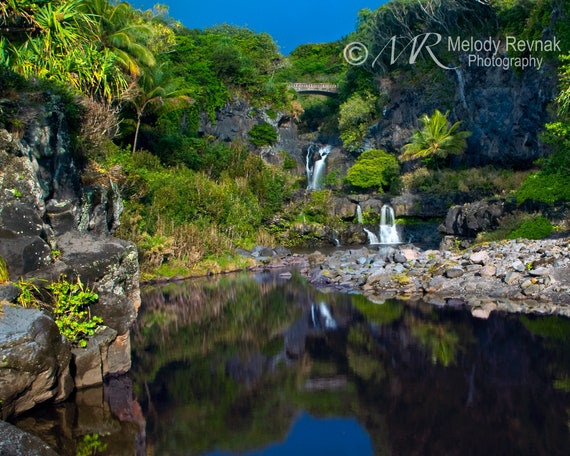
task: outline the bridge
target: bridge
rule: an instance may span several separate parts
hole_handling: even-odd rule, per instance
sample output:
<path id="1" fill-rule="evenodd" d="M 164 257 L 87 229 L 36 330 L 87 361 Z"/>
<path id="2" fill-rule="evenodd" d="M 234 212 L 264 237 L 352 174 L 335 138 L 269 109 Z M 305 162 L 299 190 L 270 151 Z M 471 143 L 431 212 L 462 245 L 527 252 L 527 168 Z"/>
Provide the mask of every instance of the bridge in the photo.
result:
<path id="1" fill-rule="evenodd" d="M 330 96 L 334 96 L 338 95 L 338 84 L 322 83 L 292 83 L 287 86 L 299 93 L 310 94 L 316 94 Z"/>

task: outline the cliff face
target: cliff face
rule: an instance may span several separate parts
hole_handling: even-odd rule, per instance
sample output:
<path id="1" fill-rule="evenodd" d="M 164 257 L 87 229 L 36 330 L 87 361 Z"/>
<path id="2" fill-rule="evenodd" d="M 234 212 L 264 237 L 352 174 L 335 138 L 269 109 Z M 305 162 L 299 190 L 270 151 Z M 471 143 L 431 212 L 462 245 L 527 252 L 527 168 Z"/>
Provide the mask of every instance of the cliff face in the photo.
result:
<path id="1" fill-rule="evenodd" d="M 75 386 L 81 387 L 102 382 L 104 375 L 128 371 L 130 367 L 129 329 L 140 304 L 137 249 L 133 244 L 112 237 L 111 233 L 117 226 L 122 207 L 121 199 L 116 186 L 109 176 L 95 171 L 81 173 L 71 152 L 69 131 L 63 104 L 57 96 L 44 93 L 35 95 L 35 101 L 24 100 L 16 105 L 25 120 L 17 131 L 0 130 L 0 256 L 6 261 L 11 280 L 36 280 L 38 285 L 57 280 L 63 274 L 71 281 L 77 276 L 99 294 L 99 302 L 91 308 L 92 313 L 101 317 L 108 328 L 96 337 L 96 342 L 85 349 L 72 349 L 62 336 L 50 339 L 45 347 L 42 342 L 46 337 L 29 338 L 27 328 L 48 327 L 47 316 L 29 308 L 0 313 L 0 347 L 7 361 L 0 366 L 0 391 L 2 417 L 21 412 L 44 400 L 65 398 Z M 12 285 L 0 285 L 0 300 L 7 310 L 9 302 L 16 299 L 19 291 Z M 8 324 L 6 317 L 15 313 L 36 312 L 30 317 L 12 318 L 11 322 L 34 320 L 21 327 Z M 47 350 L 58 354 L 56 363 L 33 361 Z M 39 391 L 37 395 L 30 395 L 29 391 Z"/>
<path id="2" fill-rule="evenodd" d="M 456 70 L 437 69 L 431 76 L 425 75 L 418 80 L 405 83 L 388 76 L 379 79 L 379 87 L 388 100 L 384 108 L 384 115 L 370 131 L 370 138 L 376 147 L 390 151 L 398 151 L 405 145 L 417 126 L 418 119 L 424 114 L 431 115 L 435 109 L 450 111 L 449 119 L 453 121 L 462 120 L 462 129 L 472 132 L 465 156 L 461 158 L 462 162 L 471 166 L 491 164 L 502 166 L 519 167 L 531 166 L 532 162 L 546 153 L 544 146 L 537 138 L 549 118 L 548 106 L 554 99 L 556 92 L 556 69 L 545 64 L 540 70 L 530 69 L 519 71 L 497 67 L 475 67 L 464 63 Z"/>

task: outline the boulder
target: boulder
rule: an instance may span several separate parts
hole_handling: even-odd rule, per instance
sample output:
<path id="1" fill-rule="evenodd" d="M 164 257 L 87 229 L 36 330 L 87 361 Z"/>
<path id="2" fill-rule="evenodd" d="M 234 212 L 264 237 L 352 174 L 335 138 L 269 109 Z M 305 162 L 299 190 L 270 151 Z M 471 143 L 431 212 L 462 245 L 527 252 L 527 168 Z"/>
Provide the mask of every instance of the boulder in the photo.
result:
<path id="1" fill-rule="evenodd" d="M 502 201 L 479 201 L 474 203 L 451 207 L 447 213 L 444 223 L 439 227 L 439 231 L 445 234 L 470 238 L 482 231 L 492 230 L 498 227 L 499 220 L 505 213 L 505 203 Z"/>
<path id="2" fill-rule="evenodd" d="M 53 450 L 41 439 L 24 431 L 13 425 L 0 420 L 0 455 L 7 456 L 20 456 L 24 455 L 45 456 L 57 456 L 57 453 Z"/>
<path id="3" fill-rule="evenodd" d="M 120 335 L 125 334 L 133 323 L 140 305 L 138 255 L 136 248 L 132 243 L 105 235 L 97 235 L 89 233 L 82 233 L 71 231 L 64 234 L 58 238 L 58 245 L 61 251 L 60 268 L 54 268 L 44 271 L 43 277 L 49 280 L 57 280 L 54 273 L 63 273 L 72 278 L 76 276 L 80 277 L 82 282 L 92 287 L 99 295 L 99 301 L 91 307 L 93 314 L 102 317 L 105 325 L 113 329 Z"/>
<path id="4" fill-rule="evenodd" d="M 29 273 L 52 263 L 52 256 L 50 247 L 43 239 L 38 236 L 26 236 L 12 237 L 7 238 L 5 237 L 0 237 L 0 256 L 7 262 L 10 278 L 12 280 L 17 280 L 21 277 Z"/>
<path id="5" fill-rule="evenodd" d="M 0 316 L 0 351 L 2 355 L 2 363 L 0 367 L 0 390 L 2 417 L 5 418 L 33 408 L 36 404 L 50 399 L 63 400 L 71 393 L 73 386 L 69 368 L 71 356 L 69 344 L 60 333 L 54 321 L 39 310 L 4 304 Z"/>

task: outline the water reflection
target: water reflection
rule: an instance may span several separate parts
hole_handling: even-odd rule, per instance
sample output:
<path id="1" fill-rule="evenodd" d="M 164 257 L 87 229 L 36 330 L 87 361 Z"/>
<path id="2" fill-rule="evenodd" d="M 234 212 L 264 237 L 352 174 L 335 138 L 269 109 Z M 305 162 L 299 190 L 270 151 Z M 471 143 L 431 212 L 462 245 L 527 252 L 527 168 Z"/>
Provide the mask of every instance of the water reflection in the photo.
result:
<path id="1" fill-rule="evenodd" d="M 147 421 L 147 445 L 156 454 L 273 454 L 286 444 L 287 454 L 322 454 L 313 449 L 316 441 L 333 437 L 329 430 L 310 435 L 310 423 L 299 420 L 299 416 L 359 423 L 368 434 L 374 454 L 566 454 L 570 445 L 568 424 L 569 392 L 570 360 L 564 355 L 570 333 L 567 320 L 554 319 L 561 338 L 546 338 L 514 317 L 493 316 L 488 320 L 474 320 L 469 313 L 456 309 L 439 309 L 423 304 L 408 305 L 394 300 L 378 306 L 357 295 L 325 294 L 304 285 L 298 275 L 287 281 L 275 275 L 250 276 L 241 275 L 234 279 L 222 278 L 147 289 L 142 312 L 135 334 L 135 382 Z M 361 454 L 337 444 L 335 454 Z M 348 435 L 342 441 L 354 440 Z"/>
<path id="2" fill-rule="evenodd" d="M 296 273 L 290 278 L 274 274 L 241 274 L 145 287 L 139 319 L 132 331 L 133 367 L 130 377 L 113 380 L 124 382 L 123 393 L 109 395 L 109 384 L 87 399 L 78 394 L 76 400 L 56 407 L 51 416 L 38 411 L 17 421 L 18 425 L 39 435 L 62 454 L 72 454 L 82 435 L 98 431 L 109 448 L 102 454 L 229 455 L 327 454 L 332 455 L 433 455 L 566 455 L 570 446 L 569 416 L 570 404 L 570 324 L 567 319 L 491 315 L 488 320 L 478 320 L 462 309 L 439 309 L 426 304 L 392 301 L 376 305 L 359 295 L 320 292 L 312 288 Z"/>

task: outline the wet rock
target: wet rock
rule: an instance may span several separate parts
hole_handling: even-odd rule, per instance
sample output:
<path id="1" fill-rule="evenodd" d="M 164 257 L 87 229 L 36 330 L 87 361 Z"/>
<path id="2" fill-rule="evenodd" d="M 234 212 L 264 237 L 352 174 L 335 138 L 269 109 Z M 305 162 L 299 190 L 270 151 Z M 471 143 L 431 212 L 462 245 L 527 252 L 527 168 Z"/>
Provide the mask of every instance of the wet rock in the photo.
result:
<path id="1" fill-rule="evenodd" d="M 445 279 L 443 277 L 439 276 L 440 277 L 435 277 L 429 280 L 429 281 L 426 288 L 426 292 L 430 293 L 434 293 L 441 289 L 445 283 Z"/>
<path id="2" fill-rule="evenodd" d="M 9 423 L 0 420 L 0 454 L 4 456 L 22 456 L 26 455 L 43 456 L 57 456 L 57 453 L 53 450 L 43 441 L 37 437 L 30 434 Z"/>
<path id="3" fill-rule="evenodd" d="M 108 371 L 108 347 L 116 338 L 117 332 L 107 327 L 99 327 L 95 335 L 88 340 L 86 347 L 76 347 L 72 349 L 73 360 L 75 368 L 76 374 L 74 379 L 76 388 L 80 389 L 90 386 L 102 384 L 104 376 Z"/>
<path id="4" fill-rule="evenodd" d="M 71 393 L 73 386 L 69 370 L 69 364 L 71 357 L 70 346 L 60 333 L 54 321 L 37 309 L 27 309 L 11 305 L 3 305 L 0 314 L 0 352 L 2 356 L 0 367 L 0 393 L 2 414 L 3 418 L 31 409 L 38 403 L 51 399 L 62 400 Z"/>
<path id="5" fill-rule="evenodd" d="M 484 304 L 480 307 L 473 307 L 471 312 L 474 317 L 477 318 L 484 319 L 488 319 L 491 313 L 492 312 L 498 308 L 497 304 L 495 303 L 488 303 Z"/>
<path id="6" fill-rule="evenodd" d="M 256 257 L 271 257 L 275 256 L 275 251 L 272 249 L 267 247 L 261 246 L 255 246 L 252 250 L 251 256 Z"/>
<path id="7" fill-rule="evenodd" d="M 332 210 L 333 214 L 341 219 L 346 220 L 353 220 L 356 216 L 357 204 L 353 202 L 348 198 L 339 198 L 337 197 L 333 199 Z"/>
<path id="8" fill-rule="evenodd" d="M 393 261 L 396 263 L 406 263 L 408 260 L 406 256 L 403 252 L 399 251 L 396 251 L 394 254 Z"/>
<path id="9" fill-rule="evenodd" d="M 123 371 L 130 363 L 128 344 L 128 332 L 140 304 L 138 263 L 136 247 L 132 244 L 113 238 L 110 234 L 118 225 L 122 204 L 116 183 L 105 174 L 88 170 L 81 176 L 72 156 L 64 106 L 57 96 L 45 93 L 38 95 L 44 98 L 43 102 L 29 107 L 23 140 L 0 128 L 0 252 L 0 256 L 7 261 L 11 280 L 21 278 L 55 281 L 64 273 L 71 281 L 78 277 L 99 295 L 99 302 L 91 308 L 92 313 L 103 317 L 104 322 L 119 335 L 105 349 L 115 357 L 108 357 L 108 371 Z M 53 321 L 48 326 L 43 316 L 28 328 L 36 339 L 31 345 L 39 353 L 43 353 L 39 341 L 47 338 L 52 340 L 52 357 L 42 355 L 42 371 L 31 374 L 25 369 L 4 369 L 0 378 L 2 388 L 9 384 L 12 392 L 23 388 L 15 406 L 10 395 L 0 395 L 4 400 L 3 409 L 15 413 L 48 399 L 60 399 L 68 394 L 73 385 L 69 371 L 71 354 L 68 346 L 66 358 L 55 341 L 56 335 L 61 338 Z M 20 334 L 17 321 L 13 321 L 17 328 L 5 330 L 10 334 Z M 44 327 L 44 335 L 38 338 L 35 331 L 38 325 Z M 27 365 L 31 362 L 25 356 L 22 362 Z M 4 295 L 2 299 L 14 299 L 9 295 Z M 26 340 L 22 330 L 21 340 Z M 79 377 L 87 373 L 78 372 Z"/>
<path id="10" fill-rule="evenodd" d="M 429 195 L 418 193 L 413 193 L 405 192 L 400 195 L 391 199 L 390 203 L 398 217 L 406 216 L 407 217 L 415 217 L 426 218 L 441 217 L 445 216 L 448 206 L 446 200 L 443 198 L 439 198 Z"/>

